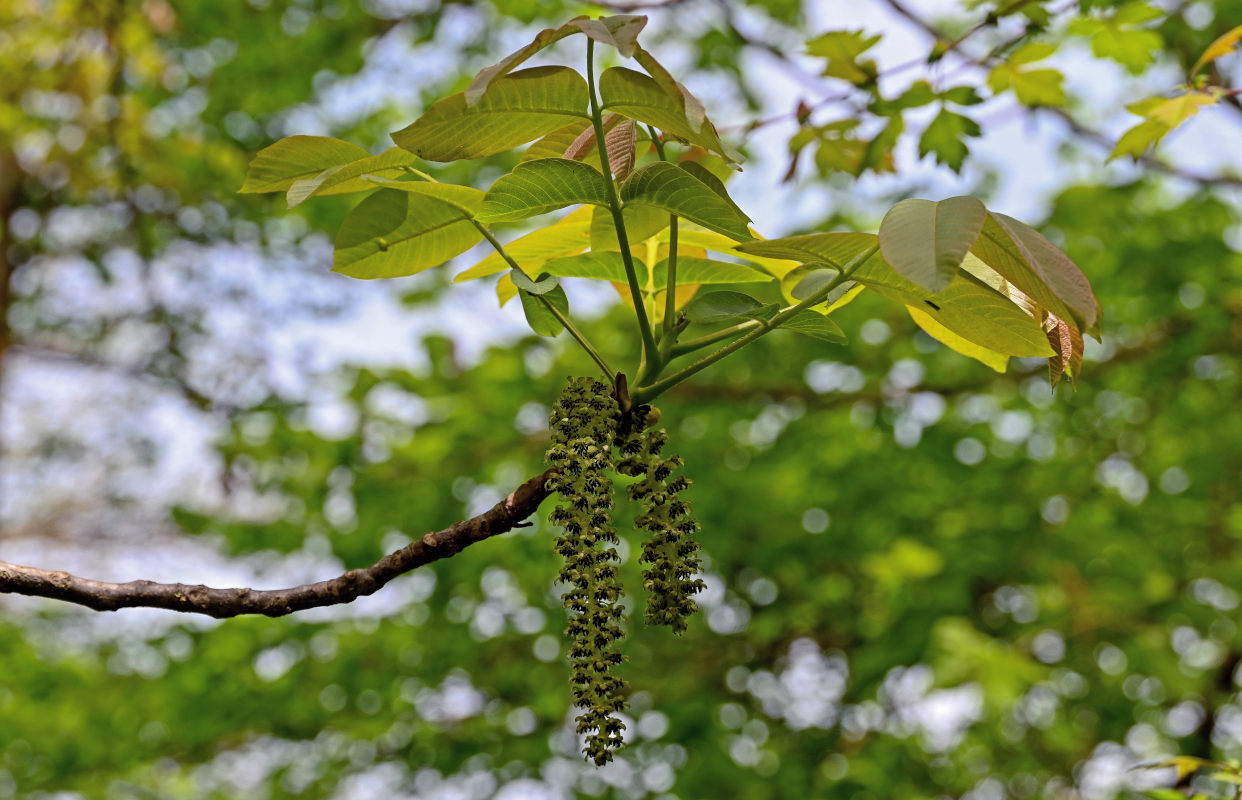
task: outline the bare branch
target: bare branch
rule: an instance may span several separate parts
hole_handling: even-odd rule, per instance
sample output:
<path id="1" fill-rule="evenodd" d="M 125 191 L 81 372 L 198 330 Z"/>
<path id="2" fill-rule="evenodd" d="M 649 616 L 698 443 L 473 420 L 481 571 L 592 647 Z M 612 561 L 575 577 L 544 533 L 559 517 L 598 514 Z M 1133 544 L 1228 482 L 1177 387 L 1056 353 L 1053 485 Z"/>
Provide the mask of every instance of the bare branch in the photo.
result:
<path id="1" fill-rule="evenodd" d="M 101 612 L 133 607 L 152 607 L 224 618 L 253 613 L 276 617 L 311 608 L 343 604 L 374 593 L 395 578 L 418 567 L 454 555 L 474 543 L 511 530 L 536 511 L 550 493 L 546 483 L 555 470 L 549 470 L 526 481 L 503 500 L 484 513 L 425 536 L 368 567 L 352 570 L 334 579 L 285 589 L 215 588 L 200 585 L 164 584 L 143 580 L 120 583 L 110 583 L 81 578 L 62 571 L 49 571 L 0 561 L 0 592 L 49 598 L 78 604 Z"/>

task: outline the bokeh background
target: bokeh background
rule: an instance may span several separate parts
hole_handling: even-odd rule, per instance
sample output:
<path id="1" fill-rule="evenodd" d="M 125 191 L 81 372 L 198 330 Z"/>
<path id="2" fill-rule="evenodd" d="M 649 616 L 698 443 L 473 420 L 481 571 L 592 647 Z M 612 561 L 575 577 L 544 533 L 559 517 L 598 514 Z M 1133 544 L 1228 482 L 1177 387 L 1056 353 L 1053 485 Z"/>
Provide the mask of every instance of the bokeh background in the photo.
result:
<path id="1" fill-rule="evenodd" d="M 932 27 L 961 34 L 984 18 L 990 3 L 818 0 L 687 0 L 657 4 L 643 40 L 701 97 L 724 134 L 750 156 L 732 189 L 766 236 L 845 226 L 870 231 L 895 200 L 967 192 L 1043 228 L 1083 267 L 1106 309 L 1102 343 L 1089 342 L 1081 380 L 1052 391 L 1040 360 L 1017 361 L 1001 376 L 920 334 L 902 309 L 866 295 L 839 313 L 848 347 L 774 334 L 662 398 L 663 416 L 692 476 L 705 556 L 703 611 L 683 639 L 633 624 L 624 674 L 634 688 L 626 753 L 603 770 L 582 763 L 571 731 L 551 530 L 543 521 L 413 573 L 363 602 L 283 618 L 217 622 L 149 610 L 99 614 L 28 598 L 0 597 L 0 798 L 852 798 L 1107 799 L 1174 783 L 1173 770 L 1131 770 L 1174 754 L 1242 758 L 1242 610 L 1242 223 L 1242 113 L 1226 102 L 1180 129 L 1152 163 L 1105 162 L 1113 139 L 1134 121 L 1123 105 L 1172 88 L 1210 40 L 1242 20 L 1242 2 L 1155 2 L 1149 60 L 1122 64 L 1065 30 L 1064 15 L 1109 15 L 1111 3 L 1045 3 L 1064 89 L 1063 103 L 1037 110 L 1005 93 L 969 110 L 982 129 L 958 173 L 917 151 L 928 110 L 912 110 L 888 169 L 853 175 L 830 155 L 789 163 L 801 100 L 823 121 L 866 116 L 865 103 L 803 53 L 808 38 L 831 28 L 884 34 L 874 53 L 881 68 L 916 61 L 883 80 L 886 94 L 922 78 L 986 86 L 981 54 L 1032 15 L 981 32 L 942 64 L 924 65 Z M 594 8 L 560 0 L 445 3 L 429 0 L 2 0 L 0 29 L 0 559 L 94 576 L 273 587 L 331 576 L 488 506 L 542 466 L 547 409 L 566 376 L 593 369 L 569 342 L 531 336 L 514 303 L 501 309 L 488 282 L 450 283 L 481 251 L 414 278 L 366 284 L 331 274 L 331 235 L 356 195 L 286 209 L 282 197 L 235 195 L 253 153 L 286 134 L 335 135 L 380 151 L 393 131 L 545 26 Z M 630 329 L 614 294 L 570 283 L 570 298 L 606 351 L 628 353 Z M 441 168 L 446 179 L 486 186 L 514 156 Z M 582 66 L 572 40 L 543 56 Z M 1223 86 L 1240 73 L 1235 55 L 1217 65 Z"/>

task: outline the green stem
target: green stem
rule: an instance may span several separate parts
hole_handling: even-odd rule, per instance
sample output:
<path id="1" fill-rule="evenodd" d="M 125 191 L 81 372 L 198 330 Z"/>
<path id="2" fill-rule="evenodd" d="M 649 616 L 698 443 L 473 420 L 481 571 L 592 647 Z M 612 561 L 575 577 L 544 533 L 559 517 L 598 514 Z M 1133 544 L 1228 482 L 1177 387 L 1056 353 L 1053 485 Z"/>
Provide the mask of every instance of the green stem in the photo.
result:
<path id="1" fill-rule="evenodd" d="M 595 133 L 597 146 L 617 238 L 642 338 L 642 355 L 639 374 L 645 374 L 653 363 L 658 363 L 658 353 L 654 336 L 646 310 L 641 288 L 639 284 L 623 218 L 622 209 L 609 162 L 601 108 L 595 85 L 593 62 L 594 54 L 594 40 L 587 39 L 587 75 L 592 122 Z"/>
<path id="2" fill-rule="evenodd" d="M 747 332 L 761 324 L 756 320 L 751 320 L 719 330 L 701 337 L 678 344 L 671 349 L 671 356 L 675 358 L 695 351 L 709 345 Z"/>
<path id="3" fill-rule="evenodd" d="M 603 371 L 609 382 L 614 381 L 617 373 L 613 370 L 602 356 L 592 345 L 584 334 L 580 332 L 567 316 L 562 313 L 545 295 L 535 295 L 558 320 L 578 343 L 591 357 Z"/>
<path id="4" fill-rule="evenodd" d="M 795 305 L 782 310 L 770 320 L 759 320 L 754 328 L 748 333 L 707 356 L 648 386 L 639 386 L 632 390 L 631 397 L 633 404 L 647 403 L 665 391 L 778 327 L 794 315 L 823 301 L 830 293 L 844 282 L 879 249 L 877 244 L 844 266 L 838 276 L 812 295 Z"/>
<path id="5" fill-rule="evenodd" d="M 614 380 L 616 373 L 581 331 L 544 295 L 535 295 L 558 320 L 569 333 L 597 364 L 603 371 L 610 382 Z M 524 272 L 518 264 L 505 249 L 488 226 L 472 218 L 471 222 L 487 240 L 497 252 L 512 268 Z"/>
<path id="6" fill-rule="evenodd" d="M 670 214 L 669 253 L 668 251 L 667 266 L 665 308 L 663 320 L 663 334 L 666 338 L 672 334 L 676 313 L 676 293 L 677 283 L 676 274 L 678 250 L 678 217 L 674 214 Z M 660 160 L 667 161 L 663 142 L 654 129 L 650 125 L 648 129 Z M 670 347 L 672 343 L 666 343 L 662 341 L 662 352 Z"/>

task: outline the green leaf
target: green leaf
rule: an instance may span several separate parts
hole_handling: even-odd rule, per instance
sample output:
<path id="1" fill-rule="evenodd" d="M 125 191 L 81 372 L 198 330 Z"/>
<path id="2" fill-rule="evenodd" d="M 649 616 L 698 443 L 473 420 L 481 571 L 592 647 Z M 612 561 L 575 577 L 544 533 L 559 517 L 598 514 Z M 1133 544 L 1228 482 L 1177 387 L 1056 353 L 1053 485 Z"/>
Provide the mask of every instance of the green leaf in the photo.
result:
<path id="1" fill-rule="evenodd" d="M 931 337 L 953 350 L 976 360 L 998 373 L 1005 373 L 1009 360 L 1009 356 L 979 345 L 960 336 L 917 307 L 907 305 L 907 310 L 916 324 Z"/>
<path id="2" fill-rule="evenodd" d="M 471 247 L 483 238 L 462 209 L 451 203 L 426 195 L 390 189 L 382 189 L 358 204 L 346 217 L 337 235 L 333 271 L 359 278 L 385 278 L 411 275 L 441 264 Z M 412 183 L 410 187 L 438 185 Z"/>
<path id="3" fill-rule="evenodd" d="M 475 188 L 452 184 L 418 180 L 407 180 L 397 181 L 381 178 L 369 177 L 368 182 L 374 187 L 392 189 L 433 198 L 448 204 L 460 211 L 463 218 L 474 217 L 481 207 L 485 196 L 483 192 Z"/>
<path id="4" fill-rule="evenodd" d="M 530 274 L 536 272 L 550 259 L 581 252 L 589 246 L 593 207 L 583 207 L 574 211 L 551 225 L 541 228 L 506 244 L 504 249 Z M 498 253 L 492 253 L 455 277 L 454 282 L 463 282 L 504 272 L 511 267 Z"/>
<path id="5" fill-rule="evenodd" d="M 753 239 L 748 227 L 749 219 L 730 202 L 722 198 L 710 187 L 680 166 L 665 162 L 658 162 L 641 167 L 621 185 L 621 199 L 628 204 L 644 204 L 654 206 L 687 219 L 710 230 L 718 232 L 740 241 Z"/>
<path id="6" fill-rule="evenodd" d="M 701 105 L 690 104 L 691 113 L 687 113 L 687 106 L 682 95 L 673 95 L 664 89 L 652 78 L 639 72 L 621 67 L 614 67 L 604 71 L 599 78 L 599 90 L 603 109 L 646 123 L 731 160 L 735 160 L 722 143 L 713 125 L 704 118 L 700 118 Z"/>
<path id="7" fill-rule="evenodd" d="M 554 259 L 543 265 L 542 270 L 551 276 L 605 280 L 621 283 L 627 283 L 627 277 L 622 257 L 619 252 L 599 252 L 594 251 L 577 255 Z M 634 264 L 640 285 L 647 284 L 647 269 L 642 261 L 635 259 Z"/>
<path id="8" fill-rule="evenodd" d="M 486 222 L 514 221 L 545 213 L 570 205 L 582 204 L 609 205 L 608 189 L 600 172 L 582 163 L 562 158 L 546 158 L 518 164 L 512 173 L 497 180 L 486 194 L 477 219 Z"/>
<path id="9" fill-rule="evenodd" d="M 742 253 L 774 259 L 783 259 L 812 264 L 826 264 L 839 271 L 845 265 L 873 247 L 878 247 L 878 239 L 875 234 L 845 232 L 811 234 L 748 242 L 735 246 L 735 250 Z"/>
<path id="10" fill-rule="evenodd" d="M 960 105 L 975 105 L 983 102 L 983 99 L 978 93 L 974 87 L 966 86 L 957 86 L 944 91 L 940 96 L 944 101 Z"/>
<path id="11" fill-rule="evenodd" d="M 877 267 L 855 276 L 862 283 L 891 299 L 918 308 L 941 325 L 961 337 L 980 346 L 1002 354 L 1023 357 L 1049 357 L 1053 352 L 1040 325 L 1004 295 L 964 272 L 943 292 L 929 294 L 911 284 L 897 285 Z"/>
<path id="12" fill-rule="evenodd" d="M 871 103 L 870 108 L 876 115 L 891 116 L 912 108 L 920 107 L 935 101 L 939 96 L 930 83 L 924 80 L 919 80 L 914 83 L 896 98 L 889 100 L 876 100 Z"/>
<path id="13" fill-rule="evenodd" d="M 1074 319 L 1080 330 L 1090 329 L 1095 324 L 1097 304 L 1088 279 L 1064 253 L 1039 232 L 1017 220 L 1002 214 L 990 212 L 979 237 L 970 251 L 1035 302 L 1061 319 Z"/>
<path id="14" fill-rule="evenodd" d="M 672 76 L 670 72 L 646 50 L 639 46 L 635 50 L 634 57 L 660 88 L 673 102 L 687 122 L 691 131 L 697 133 L 703 132 L 706 127 L 714 135 L 715 129 L 707 118 L 705 109 L 700 101 Z M 726 154 L 726 160 L 732 160 L 730 155 Z"/>
<path id="15" fill-rule="evenodd" d="M 947 287 L 957 273 L 967 253 L 980 234 L 987 212 L 982 203 L 974 197 L 960 196 L 937 202 L 920 199 L 905 199 L 888 211 L 879 228 L 878 239 L 884 257 L 897 272 L 930 292 L 937 292 Z"/>
<path id="16" fill-rule="evenodd" d="M 687 172 L 708 187 L 731 206 L 737 214 L 744 218 L 749 219 L 729 194 L 722 179 L 702 164 L 696 161 L 684 161 L 677 164 L 679 168 Z"/>
<path id="17" fill-rule="evenodd" d="M 560 311 L 563 315 L 568 316 L 569 308 L 568 299 L 562 287 L 558 286 L 541 297 L 526 291 L 519 291 L 519 296 L 525 316 L 529 325 L 534 332 L 541 336 L 553 337 L 557 335 L 564 329 L 562 324 L 552 312 L 545 306 L 544 299 L 548 301 Z"/>
<path id="18" fill-rule="evenodd" d="M 1092 51 L 1097 57 L 1114 60 L 1136 75 L 1141 73 L 1155 60 L 1155 54 L 1163 45 L 1163 40 L 1158 32 L 1138 27 L 1162 17 L 1164 13 L 1144 2 L 1129 2 L 1117 8 L 1110 17 L 1102 18 L 1081 18 L 1073 20 L 1068 28 L 1069 34 L 1088 37 Z"/>
<path id="19" fill-rule="evenodd" d="M 620 55 L 626 58 L 634 57 L 637 44 L 637 37 L 648 21 L 647 16 L 633 15 L 613 15 L 596 20 L 586 19 L 576 19 L 566 24 L 579 28 L 584 34 L 598 42 L 614 47 Z"/>
<path id="20" fill-rule="evenodd" d="M 367 176 L 394 177 L 404 172 L 406 166 L 411 165 L 417 160 L 414 155 L 398 147 L 393 147 L 381 154 L 367 157 L 355 162 L 328 168 L 314 177 L 301 179 L 294 182 L 287 191 L 287 202 L 291 209 L 313 196 L 323 196 L 369 190 L 375 188 L 375 184 Z"/>
<path id="21" fill-rule="evenodd" d="M 669 226 L 669 214 L 658 207 L 646 205 L 631 205 L 623 208 L 622 215 L 629 243 L 632 249 Z M 590 246 L 593 251 L 619 251 L 619 246 L 612 214 L 609 209 L 596 207 L 589 210 L 593 212 L 590 228 Z"/>
<path id="22" fill-rule="evenodd" d="M 843 331 L 837 324 L 827 317 L 809 310 L 802 310 L 780 324 L 780 329 L 790 331 L 821 340 L 837 344 L 844 344 L 848 342 L 848 338 Z"/>
<path id="23" fill-rule="evenodd" d="M 680 254 L 677 261 L 677 283 L 681 285 L 710 284 L 755 283 L 772 281 L 773 277 L 750 265 L 726 262 Z M 654 270 L 653 283 L 657 291 L 667 289 L 667 258 L 657 263 Z"/>
<path id="24" fill-rule="evenodd" d="M 488 67 L 478 73 L 464 94 L 468 105 L 474 105 L 480 100 L 494 81 L 508 74 L 535 54 L 561 39 L 580 32 L 597 41 L 614 47 L 625 57 L 632 57 L 638 34 L 647 22 L 646 16 L 619 15 L 593 20 L 582 14 L 559 27 L 545 29 L 539 32 L 531 42 L 507 56 L 495 65 Z"/>
<path id="25" fill-rule="evenodd" d="M 1144 120 L 1125 131 L 1116 144 L 1109 156 L 1109 161 L 1119 157 L 1130 156 L 1136 160 L 1143 156 L 1147 151 L 1155 146 L 1171 130 L 1168 126 L 1161 122 L 1154 120 Z"/>
<path id="26" fill-rule="evenodd" d="M 1188 74 L 1192 77 L 1205 65 L 1232 52 L 1242 38 L 1242 24 L 1230 30 L 1213 41 L 1197 60 Z"/>
<path id="27" fill-rule="evenodd" d="M 369 153 L 358 145 L 338 139 L 327 137 L 298 135 L 282 139 L 260 151 L 250 162 L 244 182 L 238 193 L 265 193 L 289 190 L 297 181 L 316 177 L 329 168 L 343 166 L 369 157 Z"/>
<path id="28" fill-rule="evenodd" d="M 1037 52 L 1026 53 L 1026 49 L 1038 47 L 1034 43 L 1023 48 L 992 70 L 987 79 L 988 86 L 996 95 L 1012 88 L 1018 101 L 1027 106 L 1057 107 L 1065 105 L 1066 99 L 1063 87 L 1064 76 L 1056 69 L 1021 69 L 1022 64 L 1044 57 L 1056 49 L 1053 45 L 1041 46 Z"/>
<path id="29" fill-rule="evenodd" d="M 1218 102 L 1218 97 L 1210 93 L 1190 91 L 1171 98 L 1150 98 L 1127 106 L 1127 110 L 1144 117 L 1144 121 L 1127 130 L 1120 138 L 1109 157 L 1109 161 L 1120 156 L 1129 155 L 1137 159 L 1154 146 L 1167 134 L 1198 113 L 1202 108 L 1214 105 Z"/>
<path id="30" fill-rule="evenodd" d="M 965 142 L 965 138 L 981 136 L 981 130 L 978 124 L 969 118 L 943 108 L 926 128 L 919 141 L 919 156 L 924 156 L 934 152 L 937 162 L 948 166 L 959 173 L 969 149 Z"/>
<path id="31" fill-rule="evenodd" d="M 754 318 L 765 315 L 765 304 L 753 297 L 738 292 L 718 291 L 697 296 L 685 306 L 684 312 L 687 319 L 693 323 L 711 323 L 743 318 Z"/>
<path id="32" fill-rule="evenodd" d="M 816 37 L 807 43 L 807 54 L 824 58 L 828 61 L 822 75 L 845 80 L 856 85 L 868 84 L 878 77 L 874 61 L 859 61 L 859 57 L 882 39 L 881 35 L 867 36 L 862 29 L 853 31 L 847 30 L 830 31 Z"/>
<path id="33" fill-rule="evenodd" d="M 897 273 L 877 252 L 864 262 L 851 274 L 854 280 L 898 302 L 919 308 L 958 335 L 977 344 L 1009 355 L 1027 357 L 1047 357 L 1053 352 L 1040 325 L 1007 297 L 963 270 L 943 292 L 931 293 Z M 826 264 L 839 268 L 878 244 L 876 235 L 860 233 L 820 233 L 747 243 L 736 247 L 741 252 L 779 258 L 786 258 L 812 264 Z"/>
<path id="34" fill-rule="evenodd" d="M 532 41 L 507 56 L 499 62 L 480 71 L 463 94 L 467 106 L 474 106 L 483 97 L 494 81 L 507 75 L 536 53 L 565 37 L 578 33 L 579 29 L 574 28 L 568 23 L 559 27 L 544 29 L 537 34 Z M 575 17 L 571 22 L 588 19 L 584 16 Z"/>
<path id="35" fill-rule="evenodd" d="M 527 69 L 512 73 L 494 81 L 477 103 L 468 106 L 464 93 L 455 94 L 434 104 L 413 124 L 393 134 L 396 144 L 422 158 L 434 161 L 449 161 L 494 155 L 531 141 L 566 126 L 572 117 L 589 118 L 586 109 L 588 102 L 586 82 L 578 73 L 569 68 L 552 66 Z"/>
<path id="36" fill-rule="evenodd" d="M 555 276 L 545 275 L 537 280 L 534 280 L 518 269 L 511 269 L 509 276 L 515 287 L 521 291 L 536 295 L 542 295 L 547 294 L 556 288 L 559 284 Z"/>

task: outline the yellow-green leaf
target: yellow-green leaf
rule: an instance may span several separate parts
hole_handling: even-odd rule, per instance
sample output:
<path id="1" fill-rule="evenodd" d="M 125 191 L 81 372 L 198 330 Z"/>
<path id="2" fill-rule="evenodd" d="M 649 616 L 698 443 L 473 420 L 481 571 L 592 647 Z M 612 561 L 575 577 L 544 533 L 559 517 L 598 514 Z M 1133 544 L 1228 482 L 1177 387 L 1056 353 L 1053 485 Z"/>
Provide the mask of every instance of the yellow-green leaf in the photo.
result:
<path id="1" fill-rule="evenodd" d="M 240 193 L 262 193 L 287 191 L 299 180 L 314 178 L 332 167 L 339 167 L 367 158 L 369 154 L 366 149 L 352 143 L 329 137 L 299 135 L 282 139 L 260 151 L 250 163 Z"/>
<path id="2" fill-rule="evenodd" d="M 385 278 L 411 275 L 441 264 L 471 247 L 483 238 L 470 221 L 469 215 L 456 205 L 431 196 L 392 189 L 382 189 L 361 202 L 346 217 L 337 235 L 335 244 L 334 271 L 358 278 Z"/>
<path id="3" fill-rule="evenodd" d="M 608 205 L 609 199 L 608 188 L 601 173 L 584 164 L 564 158 L 546 158 L 518 164 L 512 173 L 497 180 L 487 193 L 477 218 L 485 222 L 514 221 L 549 212 L 570 205 L 585 204 Z"/>
<path id="4" fill-rule="evenodd" d="M 1242 24 L 1227 32 L 1212 42 L 1195 63 L 1189 73 L 1192 77 L 1205 65 L 1233 51 L 1242 37 Z"/>
<path id="5" fill-rule="evenodd" d="M 564 127 L 574 118 L 589 118 L 586 110 L 588 102 L 586 81 L 575 71 L 561 66 L 531 68 L 511 73 L 492 82 L 477 103 L 468 105 L 464 92 L 452 95 L 434 104 L 413 124 L 392 135 L 397 145 L 427 160 L 442 161 L 483 157 L 506 151 Z"/>
<path id="6" fill-rule="evenodd" d="M 704 119 L 691 119 L 684 101 L 666 91 L 652 78 L 639 72 L 621 67 L 615 67 L 604 71 L 600 76 L 599 89 L 603 109 L 649 124 L 712 152 L 730 158 L 713 125 Z M 693 116 L 697 118 L 700 106 L 692 105 Z"/>
<path id="7" fill-rule="evenodd" d="M 289 207 L 293 208 L 312 196 L 323 196 L 369 190 L 375 188 L 375 183 L 367 178 L 371 176 L 390 178 L 400 174 L 417 160 L 413 154 L 394 146 L 381 154 L 369 157 L 347 164 L 331 167 L 311 178 L 296 180 L 287 190 L 287 200 Z"/>
<path id="8" fill-rule="evenodd" d="M 534 275 L 549 259 L 580 253 L 590 245 L 590 235 L 593 206 L 577 209 L 551 225 L 545 226 L 504 245 L 505 249 L 529 275 Z M 511 266 L 497 253 L 492 253 L 455 277 L 454 282 L 463 282 L 507 271 Z"/>
<path id="9" fill-rule="evenodd" d="M 748 226 L 749 220 L 737 207 L 688 171 L 677 165 L 666 162 L 656 162 L 640 168 L 621 185 L 621 199 L 627 204 L 640 204 L 654 206 L 737 240 L 744 241 L 752 239 Z"/>
<path id="10" fill-rule="evenodd" d="M 907 310 L 916 324 L 930 336 L 956 352 L 976 360 L 998 373 L 1005 373 L 1010 357 L 972 342 L 958 335 L 943 325 L 930 315 L 913 306 L 907 306 Z"/>

